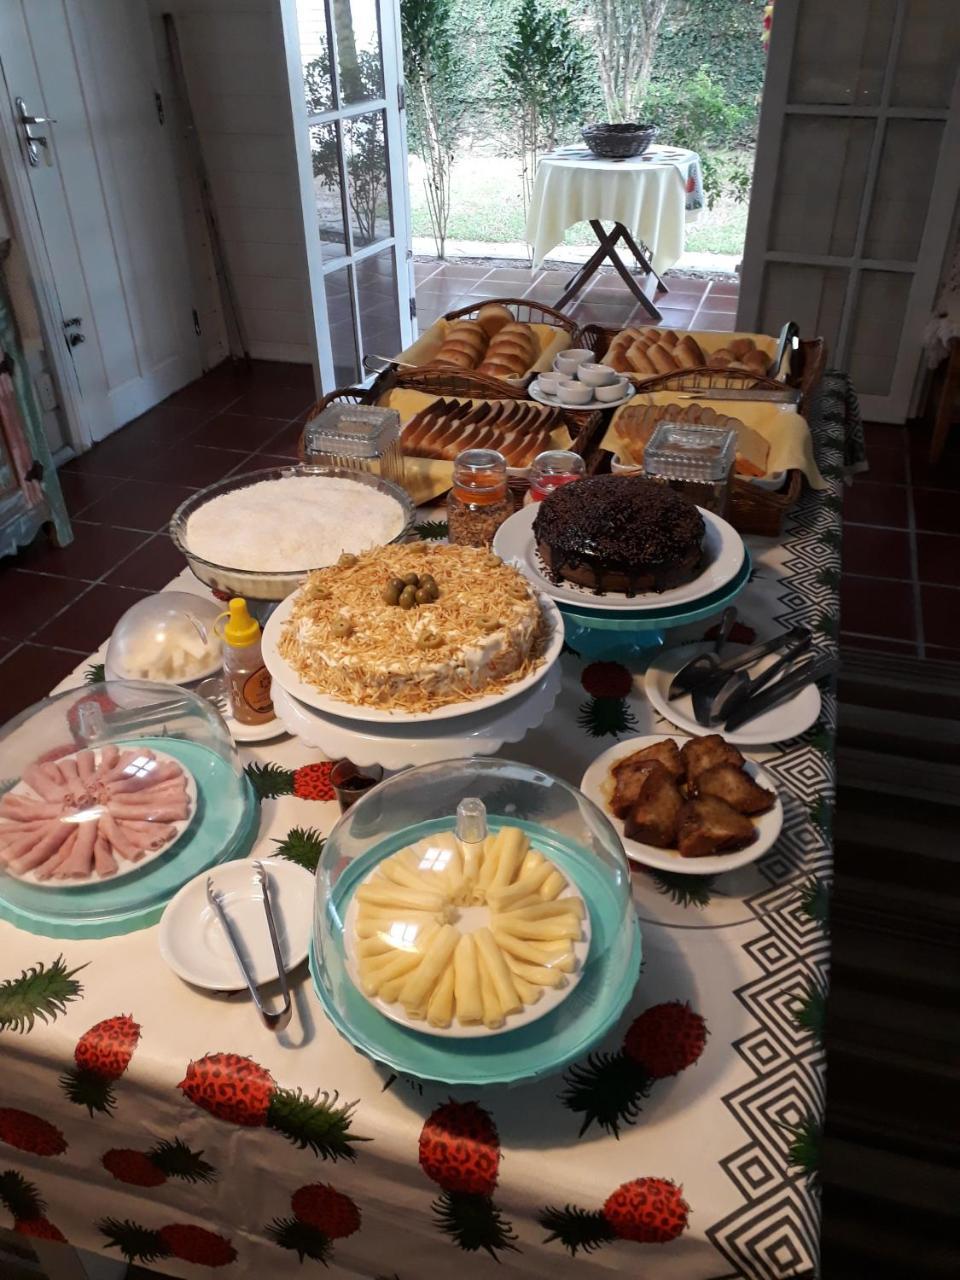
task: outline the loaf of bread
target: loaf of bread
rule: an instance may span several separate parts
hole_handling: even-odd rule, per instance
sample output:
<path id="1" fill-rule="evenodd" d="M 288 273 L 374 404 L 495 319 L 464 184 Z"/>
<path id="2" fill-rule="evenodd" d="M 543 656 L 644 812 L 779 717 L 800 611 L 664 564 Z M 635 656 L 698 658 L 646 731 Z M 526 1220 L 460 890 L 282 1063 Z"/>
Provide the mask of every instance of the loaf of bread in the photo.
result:
<path id="1" fill-rule="evenodd" d="M 483 328 L 488 338 L 493 338 L 504 326 L 513 322 L 514 317 L 510 310 L 503 304 L 489 303 L 482 306 L 477 315 L 477 321 Z"/>
<path id="2" fill-rule="evenodd" d="M 674 330 L 649 327 L 628 327 L 617 334 L 610 343 L 604 362 L 620 373 L 634 374 L 640 377 L 651 377 L 689 369 L 703 368 L 743 370 L 762 377 L 768 374 L 770 358 L 757 347 L 753 339 L 746 337 L 732 339 L 728 345 L 707 356 L 690 333 L 677 334 Z"/>
<path id="3" fill-rule="evenodd" d="M 478 367 L 478 371 L 499 378 L 520 378 L 533 366 L 539 353 L 539 346 L 535 333 L 530 325 L 512 320 L 497 329 L 490 341 L 483 360 Z"/>
<path id="4" fill-rule="evenodd" d="M 731 429 L 737 434 L 735 473 L 754 477 L 765 475 L 768 469 L 769 443 L 761 434 L 738 419 L 718 412 L 709 406 L 694 402 L 683 406 L 675 404 L 628 405 L 618 411 L 614 421 L 614 429 L 620 443 L 619 452 L 622 460 L 642 465 L 645 448 L 657 424 L 662 420 Z"/>
<path id="5" fill-rule="evenodd" d="M 503 454 L 510 466 L 521 468 L 529 466 L 537 454 L 551 447 L 552 433 L 563 421 L 557 409 L 519 400 L 462 401 L 439 398 L 409 421 L 404 428 L 401 437 L 401 449 L 409 456 L 453 461 L 462 450 L 470 448 L 492 448 Z"/>
<path id="6" fill-rule="evenodd" d="M 452 322 L 446 330 L 440 347 L 435 357 L 435 363 L 465 369 L 475 368 L 483 359 L 488 343 L 487 333 L 478 321 L 462 319 Z"/>

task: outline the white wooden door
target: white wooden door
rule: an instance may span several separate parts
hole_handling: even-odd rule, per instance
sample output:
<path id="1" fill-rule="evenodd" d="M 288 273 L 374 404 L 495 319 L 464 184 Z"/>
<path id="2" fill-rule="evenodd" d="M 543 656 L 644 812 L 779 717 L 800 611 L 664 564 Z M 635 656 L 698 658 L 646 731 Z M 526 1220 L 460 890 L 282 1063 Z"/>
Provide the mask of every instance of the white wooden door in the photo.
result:
<path id="1" fill-rule="evenodd" d="M 35 246 L 46 260 L 34 265 L 48 280 L 47 298 L 54 298 L 76 381 L 73 425 L 80 447 L 103 438 L 199 374 L 200 365 L 168 130 L 164 123 L 149 23 L 144 0 L 0 0 L 0 39 L 5 99 L 0 105 L 14 135 L 17 172 L 8 176 L 25 197 L 22 206 L 36 221 L 40 235 Z M 48 139 L 37 165 L 30 164 L 18 98 L 30 114 L 56 121 L 30 130 Z"/>
<path id="2" fill-rule="evenodd" d="M 398 0 L 281 0 L 314 318 L 319 386 L 325 392 L 355 383 L 364 377 L 362 362 L 366 354 L 395 355 L 413 339 L 415 314 L 410 231 Z"/>
<path id="3" fill-rule="evenodd" d="M 804 335 L 825 337 L 831 363 L 849 372 L 867 418 L 900 423 L 911 413 L 922 362 L 922 334 L 932 310 L 960 188 L 960 3 L 952 0 L 776 0 L 737 315 L 739 329 L 777 332 L 786 319 L 796 319 Z"/>

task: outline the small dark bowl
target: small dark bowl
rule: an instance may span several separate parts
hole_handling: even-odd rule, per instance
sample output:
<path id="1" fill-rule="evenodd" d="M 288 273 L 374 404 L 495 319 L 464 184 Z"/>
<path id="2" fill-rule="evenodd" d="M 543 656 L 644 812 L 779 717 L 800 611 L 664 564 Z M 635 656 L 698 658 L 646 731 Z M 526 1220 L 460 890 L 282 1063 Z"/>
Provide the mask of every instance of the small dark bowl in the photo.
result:
<path id="1" fill-rule="evenodd" d="M 581 137 L 593 153 L 600 158 L 609 159 L 626 159 L 642 154 L 656 137 L 659 130 L 653 125 L 626 122 L 622 123 L 601 123 L 584 126 L 581 130 Z"/>

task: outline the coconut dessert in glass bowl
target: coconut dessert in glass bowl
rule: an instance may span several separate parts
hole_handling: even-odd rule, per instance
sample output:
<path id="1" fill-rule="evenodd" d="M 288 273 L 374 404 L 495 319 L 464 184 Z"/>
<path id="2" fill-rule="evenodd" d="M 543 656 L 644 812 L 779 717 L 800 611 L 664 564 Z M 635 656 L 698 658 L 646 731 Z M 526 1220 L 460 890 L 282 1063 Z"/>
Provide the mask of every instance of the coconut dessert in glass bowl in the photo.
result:
<path id="1" fill-rule="evenodd" d="M 416 512 L 404 489 L 378 476 L 356 471 L 301 465 L 259 471 L 222 481 L 188 498 L 175 512 L 170 523 L 170 535 L 197 578 L 215 591 L 256 600 L 281 601 L 297 588 L 310 572 L 336 563 L 342 554 L 359 554 L 373 547 L 398 542 L 410 534 Z"/>

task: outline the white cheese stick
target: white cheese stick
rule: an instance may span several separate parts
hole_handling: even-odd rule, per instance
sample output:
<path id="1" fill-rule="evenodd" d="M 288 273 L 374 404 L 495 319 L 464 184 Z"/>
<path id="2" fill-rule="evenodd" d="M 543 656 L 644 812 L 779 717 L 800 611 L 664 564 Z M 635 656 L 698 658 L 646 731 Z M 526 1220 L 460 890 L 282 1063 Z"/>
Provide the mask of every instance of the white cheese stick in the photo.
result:
<path id="1" fill-rule="evenodd" d="M 456 901 L 464 905 L 469 904 L 472 900 L 483 859 L 483 841 L 476 842 L 461 842 L 463 874 Z"/>
<path id="2" fill-rule="evenodd" d="M 484 902 L 486 893 L 495 874 L 498 864 L 500 847 L 504 834 L 504 829 L 496 834 L 488 836 L 484 843 L 484 857 L 476 883 L 475 900 Z"/>
<path id="3" fill-rule="evenodd" d="M 455 992 L 455 1000 L 457 1019 L 461 1022 L 467 1024 L 480 1022 L 483 1017 L 483 1009 L 475 943 L 472 933 L 461 937 L 454 954 Z"/>
<path id="4" fill-rule="evenodd" d="M 382 888 L 373 882 L 358 888 L 356 895 L 358 901 L 364 904 L 392 908 L 396 907 L 427 911 L 440 911 L 444 904 L 443 895 L 438 892 L 431 892 L 425 889 L 417 890 L 407 889 L 391 884 L 385 884 Z"/>
<path id="5" fill-rule="evenodd" d="M 365 915 L 359 912 L 354 930 L 360 939 L 381 938 L 393 938 L 401 940 L 413 932 L 414 928 L 422 929 L 437 922 L 437 915 L 424 912 L 413 912 L 401 909 L 394 913 L 383 915 Z"/>
<path id="6" fill-rule="evenodd" d="M 566 979 L 562 970 L 525 962 L 507 953 L 506 960 L 514 976 L 515 982 L 519 980 L 528 982 L 533 985 L 541 987 L 559 988 L 565 984 Z"/>
<path id="7" fill-rule="evenodd" d="M 486 965 L 483 953 L 478 946 L 477 953 L 484 1024 L 491 1029 L 495 1029 L 503 1025 L 505 1019 L 493 982 Z"/>
<path id="8" fill-rule="evenodd" d="M 434 886 L 426 879 L 425 874 L 414 869 L 398 856 L 394 855 L 380 864 L 379 871 L 383 879 L 398 886 L 418 892 L 436 892 Z M 373 882 L 380 887 L 384 887 L 379 877 Z"/>
<path id="9" fill-rule="evenodd" d="M 512 980 L 510 972 L 502 954 L 489 928 L 480 928 L 474 934 L 478 951 L 482 958 L 482 962 L 492 982 L 503 1013 L 508 1014 L 517 1012 L 524 1006 Z"/>
<path id="10" fill-rule="evenodd" d="M 448 964 L 437 985 L 427 1007 L 427 1021 L 433 1026 L 446 1028 L 450 1026 L 453 1017 L 454 1007 L 454 991 L 455 977 L 452 959 Z"/>
<path id="11" fill-rule="evenodd" d="M 385 982 L 407 975 L 422 962 L 422 956 L 417 952 L 397 951 L 378 965 L 371 959 L 360 959 L 359 965 L 363 989 L 369 995 L 376 995 Z"/>
<path id="12" fill-rule="evenodd" d="M 502 889 L 512 884 L 529 849 L 529 842 L 524 832 L 514 826 L 503 830 L 497 866 L 493 877 L 488 886 L 488 892 Z"/>
<path id="13" fill-rule="evenodd" d="M 525 1006 L 533 1005 L 541 998 L 543 991 L 542 986 L 538 986 L 531 983 L 517 973 L 511 970 L 512 979 L 518 993 Z"/>
<path id="14" fill-rule="evenodd" d="M 585 911 L 583 900 L 574 895 L 547 902 L 538 899 L 531 905 L 514 907 L 503 913 L 503 918 L 534 920 L 540 920 L 568 915 L 579 920 L 584 919 Z"/>
<path id="15" fill-rule="evenodd" d="M 581 926 L 580 921 L 567 915 L 543 920 L 516 918 L 506 914 L 494 916 L 494 924 L 498 930 L 528 940 L 556 941 L 562 939 L 579 939 L 581 935 Z"/>
<path id="16" fill-rule="evenodd" d="M 458 930 L 450 925 L 444 925 L 428 946 L 421 963 L 408 978 L 400 992 L 400 999 L 406 1011 L 412 1016 L 425 1014 L 429 997 L 452 957 L 461 936 Z"/>
<path id="17" fill-rule="evenodd" d="M 545 860 L 543 855 L 535 849 L 531 849 L 526 855 L 521 866 L 520 873 L 521 877 L 526 875 L 537 867 L 542 865 Z"/>
<path id="18" fill-rule="evenodd" d="M 517 938 L 494 927 L 492 931 L 496 940 L 507 956 L 508 964 L 510 955 L 531 964 L 557 968 L 567 972 L 572 971 L 575 966 L 575 957 L 568 943 L 533 943 Z"/>
<path id="19" fill-rule="evenodd" d="M 552 900 L 558 898 L 568 886 L 565 878 L 560 872 L 555 870 L 552 875 L 547 878 L 540 887 L 539 892 L 540 897 L 544 900 Z"/>
<path id="20" fill-rule="evenodd" d="M 551 863 L 545 862 L 516 882 L 502 887 L 492 885 L 487 893 L 487 901 L 494 910 L 506 910 L 533 893 L 538 893 L 542 886 L 554 872 Z"/>
<path id="21" fill-rule="evenodd" d="M 397 949 L 396 940 L 392 939 L 389 934 L 384 932 L 369 938 L 359 938 L 355 943 L 355 949 L 359 958 L 372 958 L 382 955 L 393 954 Z"/>

